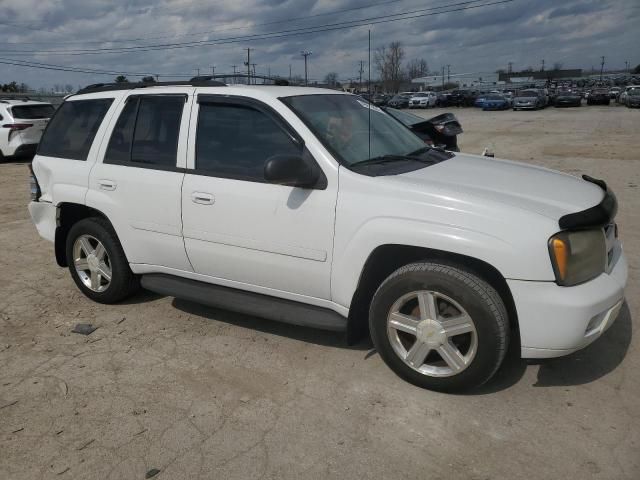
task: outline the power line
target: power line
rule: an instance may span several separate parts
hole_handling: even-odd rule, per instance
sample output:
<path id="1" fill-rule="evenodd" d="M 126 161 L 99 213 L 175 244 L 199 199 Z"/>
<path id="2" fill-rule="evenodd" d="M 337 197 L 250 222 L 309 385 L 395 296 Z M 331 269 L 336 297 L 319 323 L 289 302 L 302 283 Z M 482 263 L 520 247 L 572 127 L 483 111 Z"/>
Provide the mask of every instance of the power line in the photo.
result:
<path id="1" fill-rule="evenodd" d="M 299 20 L 303 20 L 352 11 L 366 9 L 378 6 L 401 2 L 406 0 L 388 0 L 381 2 L 375 3 L 311 15 L 296 17 L 244 26 L 180 34 L 171 35 L 149 36 L 127 39 L 93 40 L 95 41 L 64 41 L 54 42 L 50 41 L 34 42 L 3 42 L 4 45 L 14 45 L 65 44 L 89 44 L 120 43 L 135 42 L 149 40 L 156 40 L 168 38 L 176 38 L 196 36 L 227 31 L 245 30 L 261 26 L 265 26 L 291 22 Z M 17 28 L 25 28 L 37 31 L 43 30 L 43 27 L 32 27 L 6 22 L 0 22 L 0 25 L 5 25 Z M 232 23 L 223 23 L 216 26 L 221 26 L 232 25 Z M 61 33 L 51 30 L 45 30 L 52 33 Z"/>
<path id="2" fill-rule="evenodd" d="M 101 48 L 96 49 L 56 50 L 4 50 L 4 55 L 18 54 L 29 54 L 65 55 L 74 56 L 81 55 L 110 54 L 174 49 L 226 44 L 302 35 L 354 28 L 364 26 L 426 17 L 502 4 L 510 3 L 516 0 L 497 0 L 492 2 L 469 5 L 487 0 L 471 0 L 448 5 L 421 9 L 403 13 L 371 17 L 362 19 L 272 32 L 254 34 L 250 35 L 192 42 L 183 42 L 130 47 Z M 443 10 L 434 12 L 439 9 Z"/>

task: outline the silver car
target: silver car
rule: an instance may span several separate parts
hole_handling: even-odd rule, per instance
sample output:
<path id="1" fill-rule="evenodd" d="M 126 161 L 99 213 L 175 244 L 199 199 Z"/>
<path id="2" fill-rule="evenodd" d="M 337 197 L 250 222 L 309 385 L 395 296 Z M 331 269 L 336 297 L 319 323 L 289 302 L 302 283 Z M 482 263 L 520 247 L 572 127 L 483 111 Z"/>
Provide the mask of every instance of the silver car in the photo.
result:
<path id="1" fill-rule="evenodd" d="M 534 110 L 535 109 L 544 108 L 546 105 L 546 96 L 541 92 L 537 90 L 533 89 L 529 89 L 518 92 L 513 101 L 513 110 L 528 109 Z"/>

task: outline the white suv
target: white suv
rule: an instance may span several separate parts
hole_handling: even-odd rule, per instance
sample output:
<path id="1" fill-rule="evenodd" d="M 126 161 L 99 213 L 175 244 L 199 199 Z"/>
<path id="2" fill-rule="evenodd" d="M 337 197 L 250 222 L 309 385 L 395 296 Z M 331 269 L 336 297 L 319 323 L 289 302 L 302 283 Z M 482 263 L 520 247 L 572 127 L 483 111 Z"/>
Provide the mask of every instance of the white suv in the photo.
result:
<path id="1" fill-rule="evenodd" d="M 54 112 L 54 107 L 48 103 L 26 100 L 6 99 L 0 98 L 0 161 L 3 157 L 18 156 L 27 156 L 35 154 L 36 149 L 47 123 Z"/>
<path id="2" fill-rule="evenodd" d="M 354 95 L 305 87 L 219 85 L 206 82 L 180 85 L 110 85 L 90 87 L 66 100 L 52 118 L 33 162 L 31 216 L 41 236 L 54 242 L 57 264 L 68 267 L 77 287 L 88 297 L 103 304 L 121 301 L 142 286 L 153 291 L 270 319 L 346 333 L 351 343 L 369 330 L 378 353 L 398 375 L 418 385 L 436 390 L 453 390 L 483 384 L 499 368 L 510 340 L 520 347 L 522 357 L 557 357 L 591 344 L 613 323 L 623 303 L 628 269 L 614 221 L 617 199 L 603 182 L 589 177 L 581 179 L 533 166 L 428 147 L 399 121 Z"/>

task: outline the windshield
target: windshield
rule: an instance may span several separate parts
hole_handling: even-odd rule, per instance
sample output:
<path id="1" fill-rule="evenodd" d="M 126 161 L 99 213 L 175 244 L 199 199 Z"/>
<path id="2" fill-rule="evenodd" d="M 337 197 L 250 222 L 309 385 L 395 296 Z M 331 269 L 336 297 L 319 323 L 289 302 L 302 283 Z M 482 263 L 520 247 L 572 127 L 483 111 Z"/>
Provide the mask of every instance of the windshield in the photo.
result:
<path id="1" fill-rule="evenodd" d="M 400 123 L 377 107 L 373 106 L 353 95 L 329 94 L 307 95 L 288 97 L 280 99 L 305 122 L 326 147 L 330 149 L 340 162 L 348 166 L 357 162 L 387 155 L 407 155 L 425 147 L 424 142 Z M 369 131 L 369 112 L 371 127 Z"/>
<path id="2" fill-rule="evenodd" d="M 503 97 L 499 95 L 488 95 L 484 97 L 484 98 L 488 100 L 503 100 Z"/>
<path id="3" fill-rule="evenodd" d="M 10 109 L 14 117 L 14 118 L 23 119 L 38 119 L 49 118 L 54 114 L 54 109 L 52 105 L 46 104 L 41 104 L 39 105 L 30 105 L 14 106 Z"/>
<path id="4" fill-rule="evenodd" d="M 637 88 L 629 91 L 628 94 L 630 96 L 640 96 L 640 89 L 638 89 Z"/>

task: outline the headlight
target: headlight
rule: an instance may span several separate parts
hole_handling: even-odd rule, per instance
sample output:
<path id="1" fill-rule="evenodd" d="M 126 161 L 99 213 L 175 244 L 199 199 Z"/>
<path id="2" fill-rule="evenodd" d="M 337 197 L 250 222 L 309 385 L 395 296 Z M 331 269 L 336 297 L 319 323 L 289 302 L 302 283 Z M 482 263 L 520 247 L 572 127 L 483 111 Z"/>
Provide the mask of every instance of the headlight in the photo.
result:
<path id="1" fill-rule="evenodd" d="M 603 230 L 562 231 L 551 237 L 548 243 L 549 251 L 557 283 L 563 286 L 573 286 L 591 280 L 605 271 L 606 263 L 606 244 Z"/>

